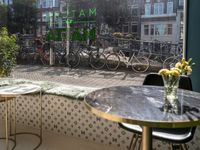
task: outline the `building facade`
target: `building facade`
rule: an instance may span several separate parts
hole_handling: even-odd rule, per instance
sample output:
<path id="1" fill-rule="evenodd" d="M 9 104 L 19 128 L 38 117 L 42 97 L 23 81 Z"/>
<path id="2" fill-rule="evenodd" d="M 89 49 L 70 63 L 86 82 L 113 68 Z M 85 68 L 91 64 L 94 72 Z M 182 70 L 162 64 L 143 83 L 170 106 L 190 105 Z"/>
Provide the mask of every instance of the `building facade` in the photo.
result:
<path id="1" fill-rule="evenodd" d="M 60 20 L 59 16 L 61 4 L 61 0 L 38 0 L 37 3 L 37 8 L 39 9 L 38 18 L 38 24 L 37 35 L 45 35 L 48 30 L 52 28 L 60 28 L 64 25 L 63 24 L 62 20 Z"/>
<path id="2" fill-rule="evenodd" d="M 182 37 L 181 36 L 182 29 L 183 25 L 183 0 L 143 0 L 142 3 L 141 27 L 141 40 L 150 41 L 155 41 L 155 40 L 168 42 L 175 43 L 179 43 Z"/>
<path id="3" fill-rule="evenodd" d="M 141 25 L 141 1 L 139 0 L 127 0 L 127 8 L 128 12 L 127 14 L 129 15 L 125 16 L 125 21 L 122 27 L 122 32 L 131 34 L 135 37 L 138 38 L 140 37 Z"/>

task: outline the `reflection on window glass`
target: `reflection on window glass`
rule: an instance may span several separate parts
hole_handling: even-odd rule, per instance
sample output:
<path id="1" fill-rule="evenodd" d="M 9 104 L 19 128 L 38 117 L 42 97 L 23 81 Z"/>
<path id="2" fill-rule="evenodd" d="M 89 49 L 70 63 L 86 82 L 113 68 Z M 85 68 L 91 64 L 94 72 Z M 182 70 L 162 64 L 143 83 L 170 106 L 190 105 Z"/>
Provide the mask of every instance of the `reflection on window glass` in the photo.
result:
<path id="1" fill-rule="evenodd" d="M 0 27 L 5 26 L 7 27 L 10 33 L 25 35 L 29 35 L 32 37 L 45 37 L 48 42 L 54 41 L 59 42 L 68 40 L 70 44 L 72 44 L 78 47 L 81 44 L 95 43 L 98 38 L 105 40 L 107 47 L 115 47 L 119 46 L 130 48 L 126 51 L 131 51 L 131 47 L 135 47 L 140 48 L 144 45 L 149 46 L 149 50 L 158 47 L 152 44 L 156 41 L 162 44 L 168 42 L 177 46 L 183 43 L 183 10 L 184 0 L 4 0 L 0 0 Z M 135 40 L 140 41 L 138 44 Z M 126 43 L 124 45 L 120 43 Z"/>

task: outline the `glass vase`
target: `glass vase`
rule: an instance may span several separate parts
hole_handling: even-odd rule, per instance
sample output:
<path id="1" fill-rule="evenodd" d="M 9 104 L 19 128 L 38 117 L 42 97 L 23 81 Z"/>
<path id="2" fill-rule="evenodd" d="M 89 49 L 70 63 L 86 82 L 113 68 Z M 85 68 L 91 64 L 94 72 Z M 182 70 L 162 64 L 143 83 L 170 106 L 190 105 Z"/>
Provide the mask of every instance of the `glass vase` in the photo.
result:
<path id="1" fill-rule="evenodd" d="M 180 77 L 178 76 L 162 76 L 164 84 L 164 103 L 163 108 L 164 112 L 174 113 L 177 114 L 179 113 L 178 106 L 178 99 L 177 92 L 179 84 L 179 81 Z"/>

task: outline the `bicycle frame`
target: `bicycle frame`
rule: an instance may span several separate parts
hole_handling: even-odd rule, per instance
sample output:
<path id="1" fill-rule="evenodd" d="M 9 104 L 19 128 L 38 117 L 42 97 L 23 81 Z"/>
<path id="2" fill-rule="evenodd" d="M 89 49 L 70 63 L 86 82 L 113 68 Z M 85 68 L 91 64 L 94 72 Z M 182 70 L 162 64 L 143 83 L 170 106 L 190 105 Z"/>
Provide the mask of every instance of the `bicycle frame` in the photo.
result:
<path id="1" fill-rule="evenodd" d="M 127 58 L 122 50 L 119 50 L 118 56 L 119 56 L 121 60 L 121 58 L 126 61 L 122 61 L 126 66 L 127 67 L 132 64 L 132 60 L 135 59 L 137 59 L 134 54 L 134 52 L 131 57 Z"/>

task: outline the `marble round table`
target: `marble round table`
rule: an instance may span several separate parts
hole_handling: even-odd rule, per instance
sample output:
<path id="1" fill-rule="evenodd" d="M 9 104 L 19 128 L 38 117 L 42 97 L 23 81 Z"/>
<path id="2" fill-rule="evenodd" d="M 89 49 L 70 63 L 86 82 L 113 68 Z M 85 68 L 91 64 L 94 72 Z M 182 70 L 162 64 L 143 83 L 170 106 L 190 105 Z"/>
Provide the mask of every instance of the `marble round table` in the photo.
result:
<path id="1" fill-rule="evenodd" d="M 152 149 L 152 127 L 163 128 L 176 128 L 196 126 L 200 124 L 200 93 L 184 90 L 178 89 L 178 100 L 180 104 L 180 114 L 175 114 L 163 112 L 162 107 L 164 102 L 163 97 L 163 87 L 155 86 L 119 86 L 117 87 L 113 87 L 101 89 L 90 93 L 85 97 L 85 103 L 87 108 L 93 113 L 101 117 L 109 120 L 118 122 L 125 123 L 135 124 L 143 126 L 142 140 L 142 144 L 143 150 L 147 150 Z"/>
<path id="2" fill-rule="evenodd" d="M 20 85 L 15 85 L 1 86 L 0 89 L 0 102 L 5 102 L 5 129 L 6 137 L 4 138 L 0 138 L 1 139 L 5 139 L 6 141 L 6 150 L 10 149 L 9 148 L 9 146 L 8 139 L 9 141 L 8 126 L 8 110 L 9 112 L 8 105 L 8 101 L 14 99 L 12 98 L 16 98 L 18 96 L 27 94 L 40 93 L 40 101 L 42 101 L 41 98 L 41 87 L 37 85 L 29 84 L 18 84 Z M 14 129 L 15 134 L 14 132 L 15 140 L 11 139 L 13 142 L 14 140 L 14 145 L 12 149 L 14 149 L 16 145 L 16 135 L 19 134 L 25 134 L 23 133 L 16 133 L 16 119 L 14 119 Z M 37 147 L 39 147 L 41 144 L 42 135 L 41 137 L 41 130 L 40 132 L 40 136 L 39 134 L 40 142 Z M 14 117 L 15 118 L 17 116 L 14 116 Z M 17 115 L 16 114 L 16 113 L 13 114 Z M 16 111 L 15 109 L 14 113 L 15 111 Z M 12 134 L 11 132 L 10 134 Z M 31 132 L 30 134 L 32 134 Z M 36 135 L 35 133 L 34 135 Z"/>

